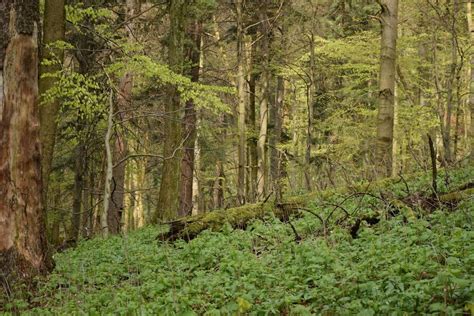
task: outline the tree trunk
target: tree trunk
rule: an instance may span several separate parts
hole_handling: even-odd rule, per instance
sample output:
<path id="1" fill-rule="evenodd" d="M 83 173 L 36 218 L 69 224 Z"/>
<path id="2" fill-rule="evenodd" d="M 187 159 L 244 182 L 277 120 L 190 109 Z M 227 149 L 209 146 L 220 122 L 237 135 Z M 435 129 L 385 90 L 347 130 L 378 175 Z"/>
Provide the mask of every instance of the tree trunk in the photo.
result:
<path id="1" fill-rule="evenodd" d="M 225 177 L 223 165 L 222 161 L 219 160 L 216 165 L 216 177 L 214 181 L 213 194 L 213 205 L 214 209 L 222 209 L 224 206 L 224 177 Z"/>
<path id="2" fill-rule="evenodd" d="M 164 158 L 158 201 L 158 209 L 154 216 L 153 221 L 156 223 L 159 219 L 166 220 L 173 219 L 178 215 L 179 205 L 179 191 L 181 156 L 180 150 L 182 137 L 181 120 L 181 102 L 179 93 L 176 86 L 169 86 L 167 89 L 167 100 L 165 104 L 165 109 L 167 116 L 164 125 L 164 131 L 166 134 L 163 153 Z M 183 46 L 184 40 L 183 23 L 186 4 L 187 2 L 183 0 L 178 0 L 170 2 L 170 23 L 168 43 L 168 62 L 171 69 L 177 73 L 182 73 L 183 63 Z"/>
<path id="3" fill-rule="evenodd" d="M 257 74 L 251 72 L 249 80 L 249 99 L 248 118 L 248 122 L 247 126 L 250 131 L 249 136 L 247 141 L 248 155 L 248 167 L 247 178 L 248 186 L 247 201 L 253 204 L 256 200 L 258 169 L 257 139 L 256 120 L 256 88 Z M 252 64 L 254 58 L 252 54 Z"/>
<path id="4" fill-rule="evenodd" d="M 446 89 L 447 89 L 446 112 L 444 113 L 444 117 L 445 127 L 443 131 L 442 139 L 443 143 L 445 160 L 449 164 L 453 162 L 453 158 L 451 144 L 451 131 L 452 113 L 454 105 L 454 84 L 456 79 L 457 63 L 457 50 L 456 27 L 457 0 L 453 0 L 453 15 L 451 18 L 451 62 L 449 71 L 449 75 Z"/>
<path id="5" fill-rule="evenodd" d="M 46 66 L 40 66 L 40 74 L 52 73 L 60 70 L 63 62 L 63 50 L 48 48 L 45 46 L 53 44 L 58 41 L 64 40 L 65 36 L 65 6 L 64 0 L 45 0 L 43 24 L 43 43 L 44 47 L 41 58 L 55 60 L 54 64 Z M 60 106 L 58 99 L 53 101 L 42 103 L 40 107 L 40 138 L 42 146 L 42 172 L 45 209 L 46 209 L 48 185 L 54 150 L 57 125 L 57 116 Z M 56 84 L 58 78 L 52 77 L 40 78 L 39 85 L 39 89 L 40 95 L 44 93 Z"/>
<path id="6" fill-rule="evenodd" d="M 107 214 L 107 223 L 109 234 L 118 234 L 121 230 L 122 215 L 124 210 L 125 174 L 127 162 L 124 160 L 128 153 L 128 144 L 124 133 L 117 129 L 114 136 L 113 161 L 113 168 L 110 193 L 110 199 Z M 126 120 L 132 97 L 133 75 L 131 72 L 127 72 L 122 78 L 119 85 L 119 89 L 115 111 L 115 117 L 119 127 L 123 125 Z M 126 0 L 126 20 L 132 18 L 139 10 L 139 2 L 136 0 Z M 131 44 L 134 42 L 134 25 L 133 20 L 126 23 L 128 36 L 128 43 Z"/>
<path id="7" fill-rule="evenodd" d="M 81 209 L 83 198 L 84 178 L 85 166 L 84 168 L 85 161 L 86 149 L 84 142 L 80 140 L 79 144 L 76 146 L 75 153 L 75 157 L 74 174 L 75 172 L 73 195 L 73 200 L 71 222 L 71 228 L 69 237 L 69 241 L 75 243 L 79 240 L 79 236 L 81 221 Z"/>
<path id="8" fill-rule="evenodd" d="M 53 266 L 47 251 L 45 223 L 45 216 L 42 205 L 42 185 L 40 151 L 40 140 L 38 98 L 38 49 L 37 45 L 39 13 L 38 1 L 10 1 L 0 2 L 0 265 L 4 277 L 0 283 L 7 282 L 12 278 L 28 278 L 47 271 Z M 0 286 L 2 290 L 7 287 Z"/>
<path id="9" fill-rule="evenodd" d="M 312 188 L 311 162 L 312 140 L 313 123 L 314 111 L 314 102 L 315 86 L 316 82 L 315 73 L 314 34 L 311 30 L 310 41 L 310 82 L 307 86 L 307 131 L 306 140 L 305 161 L 304 170 L 306 190 L 311 192 Z"/>
<path id="10" fill-rule="evenodd" d="M 470 62 L 470 66 L 469 97 L 470 119 L 469 140 L 470 138 L 470 161 L 474 163 L 474 54 L 471 52 Z M 467 16 L 468 24 L 471 40 L 471 45 L 474 44 L 474 27 L 472 19 L 472 8 L 471 1 L 466 1 L 467 11 Z"/>
<path id="11" fill-rule="evenodd" d="M 277 76 L 276 98 L 271 110 L 270 116 L 273 129 L 271 134 L 270 145 L 271 174 L 273 190 L 275 197 L 275 202 L 277 205 L 281 203 L 283 194 L 282 190 L 281 181 L 282 173 L 281 169 L 282 161 L 282 155 L 280 151 L 277 147 L 281 142 L 282 126 L 282 118 L 285 89 L 285 82 L 283 76 Z"/>
<path id="12" fill-rule="evenodd" d="M 82 223 L 82 229 L 81 233 L 83 238 L 89 238 L 92 236 L 92 232 L 93 216 L 94 212 L 93 207 L 93 199 L 94 177 L 94 170 L 92 166 L 89 166 L 84 183 L 84 187 L 82 199 L 83 199 L 82 206 L 83 204 Z"/>
<path id="13" fill-rule="evenodd" d="M 109 207 L 111 196 L 111 187 L 113 176 L 113 161 L 111 145 L 110 143 L 113 125 L 113 112 L 114 107 L 113 102 L 113 92 L 111 89 L 109 97 L 109 104 L 107 124 L 107 129 L 105 137 L 105 147 L 106 151 L 105 168 L 104 194 L 103 199 L 103 207 L 102 211 L 100 215 L 99 225 L 101 233 L 105 238 L 109 233 L 109 226 L 108 228 L 109 220 Z"/>
<path id="14" fill-rule="evenodd" d="M 387 177 L 391 175 L 392 171 L 393 143 L 394 109 L 394 94 L 395 84 L 396 62 L 397 22 L 398 24 L 398 0 L 380 0 L 382 10 L 381 17 L 382 34 L 381 39 L 381 57 L 379 91 L 379 106 L 377 119 L 376 162 L 377 177 Z"/>
<path id="15" fill-rule="evenodd" d="M 237 80 L 238 102 L 238 165 L 237 188 L 237 196 L 238 204 L 241 205 L 245 204 L 245 176 L 246 154 L 246 126 L 245 122 L 246 114 L 246 104 L 245 73 L 244 69 L 245 57 L 244 50 L 245 46 L 244 41 L 244 35 L 242 11 L 242 0 L 236 0 L 237 24 Z"/>
<path id="16" fill-rule="evenodd" d="M 270 74 L 269 71 L 269 51 L 270 47 L 269 38 L 269 32 L 268 17 L 266 11 L 266 6 L 264 6 L 264 11 L 261 15 L 260 19 L 262 21 L 262 37 L 261 41 L 263 64 L 261 83 L 262 87 L 261 88 L 262 93 L 260 105 L 260 129 L 257 144 L 258 163 L 257 186 L 257 200 L 261 200 L 265 198 L 267 186 L 266 172 L 267 166 L 267 155 L 266 150 L 268 122 L 268 111 L 269 89 Z"/>
<path id="17" fill-rule="evenodd" d="M 184 137 L 185 137 L 183 153 L 183 158 L 181 164 L 181 180 L 179 216 L 191 215 L 193 207 L 193 181 L 195 166 L 195 143 L 197 135 L 197 118 L 194 100 L 188 100 L 185 105 L 185 110 L 183 122 Z M 191 63 L 191 67 L 188 71 L 192 82 L 198 82 L 200 74 L 201 49 L 202 49 L 201 41 L 202 25 L 200 21 L 195 21 L 193 24 L 189 35 L 191 43 L 187 49 L 187 58 Z"/>

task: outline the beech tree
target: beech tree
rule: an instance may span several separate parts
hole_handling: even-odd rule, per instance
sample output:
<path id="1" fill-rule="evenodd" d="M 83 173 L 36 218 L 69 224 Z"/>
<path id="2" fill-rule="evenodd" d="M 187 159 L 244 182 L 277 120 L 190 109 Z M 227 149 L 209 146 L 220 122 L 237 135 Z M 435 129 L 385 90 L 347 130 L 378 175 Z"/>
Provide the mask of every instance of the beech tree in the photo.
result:
<path id="1" fill-rule="evenodd" d="M 40 74 L 43 75 L 49 73 L 53 73 L 61 69 L 64 54 L 63 50 L 55 47 L 57 41 L 64 41 L 65 37 L 65 5 L 64 0 L 45 0 L 43 24 L 43 42 L 42 59 L 49 59 L 48 66 L 44 65 L 40 66 Z M 40 135 L 42 146 L 42 172 L 44 192 L 47 197 L 48 182 L 52 162 L 55 143 L 57 126 L 57 115 L 59 110 L 60 104 L 59 100 L 51 100 L 40 105 Z M 55 85 L 57 81 L 57 77 L 50 76 L 40 77 L 39 86 L 40 95 Z M 43 202 L 47 203 L 46 197 Z"/>
<path id="2" fill-rule="evenodd" d="M 382 30 L 381 40 L 381 44 L 379 88 L 379 95 L 378 99 L 379 103 L 377 122 L 376 160 L 377 168 L 378 177 L 390 176 L 392 172 L 393 146 L 394 110 L 395 77 L 396 71 L 396 54 L 397 34 L 398 12 L 398 0 L 382 0 L 377 2 L 381 5 L 381 13 L 380 18 Z"/>
<path id="3" fill-rule="evenodd" d="M 47 271 L 52 265 L 46 246 L 45 225 L 42 198 L 42 179 L 41 174 L 38 93 L 38 61 L 39 1 L 25 1 L 15 0 L 0 2 L 0 148 L 0 265 L 7 276 L 14 275 L 21 277 L 30 277 Z"/>
<path id="4" fill-rule="evenodd" d="M 163 153 L 164 157 L 158 201 L 158 209 L 154 219 L 171 219 L 177 216 L 179 209 L 179 191 L 181 175 L 180 171 L 182 152 L 182 142 L 181 107 L 182 105 L 180 95 L 176 86 L 168 85 L 167 97 L 165 108 L 168 117 L 165 121 L 165 128 L 166 134 Z M 168 37 L 168 60 L 169 66 L 175 73 L 182 74 L 183 70 L 184 54 L 184 13 L 187 6 L 186 1 L 182 0 L 171 1 L 169 8 L 169 13 L 170 25 Z"/>

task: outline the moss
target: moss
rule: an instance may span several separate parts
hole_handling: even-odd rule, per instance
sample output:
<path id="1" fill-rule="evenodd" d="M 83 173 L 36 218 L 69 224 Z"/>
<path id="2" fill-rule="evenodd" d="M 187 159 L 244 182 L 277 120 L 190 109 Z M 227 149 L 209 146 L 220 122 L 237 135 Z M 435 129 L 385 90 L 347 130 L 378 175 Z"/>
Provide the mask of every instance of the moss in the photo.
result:
<path id="1" fill-rule="evenodd" d="M 440 201 L 443 202 L 456 202 L 460 201 L 464 199 L 473 198 L 474 196 L 474 188 L 470 188 L 465 190 L 448 193 L 440 196 Z"/>

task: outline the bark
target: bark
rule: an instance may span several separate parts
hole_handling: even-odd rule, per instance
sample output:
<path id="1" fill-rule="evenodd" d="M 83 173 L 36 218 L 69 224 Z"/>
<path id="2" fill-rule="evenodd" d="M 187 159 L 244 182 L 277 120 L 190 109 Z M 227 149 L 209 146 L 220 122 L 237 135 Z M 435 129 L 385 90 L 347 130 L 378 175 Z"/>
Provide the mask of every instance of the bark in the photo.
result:
<path id="1" fill-rule="evenodd" d="M 470 119 L 470 127 L 469 131 L 470 147 L 470 161 L 474 163 L 474 54 L 471 52 L 470 63 L 470 70 L 469 93 L 469 97 Z M 474 27 L 472 19 L 472 8 L 471 1 L 467 1 L 466 3 L 468 26 L 471 39 L 471 45 L 474 44 Z"/>
<path id="2" fill-rule="evenodd" d="M 244 65 L 245 61 L 244 50 L 244 36 L 242 10 L 242 0 L 236 0 L 237 24 L 237 79 L 238 101 L 238 165 L 237 188 L 237 195 L 238 203 L 241 205 L 245 204 L 245 176 L 246 154 L 246 126 L 245 122 L 246 114 L 246 106 L 245 102 L 246 98 L 245 83 L 245 76 Z"/>
<path id="3" fill-rule="evenodd" d="M 310 81 L 307 87 L 307 132 L 306 139 L 305 162 L 304 170 L 306 190 L 311 192 L 312 188 L 311 163 L 312 139 L 313 122 L 314 112 L 314 102 L 313 97 L 315 93 L 315 87 L 316 81 L 315 74 L 314 35 L 315 33 L 311 32 L 310 39 Z"/>
<path id="4" fill-rule="evenodd" d="M 121 230 L 121 221 L 124 208 L 125 174 L 126 166 L 126 162 L 125 158 L 128 154 L 128 143 L 123 131 L 117 128 L 113 139 L 114 144 L 112 157 L 113 163 L 113 167 L 110 192 L 111 191 L 107 214 L 107 223 L 109 234 L 118 234 Z M 126 113 L 129 109 L 132 96 L 133 76 L 131 73 L 126 73 L 119 84 L 119 90 L 115 110 L 115 115 L 116 121 L 119 125 L 123 125 L 127 117 Z"/>
<path id="5" fill-rule="evenodd" d="M 192 214 L 196 215 L 203 212 L 203 195 L 201 183 L 201 157 L 200 144 L 199 142 L 200 136 L 198 131 L 194 146 L 195 150 L 195 169 L 193 177 L 193 194 L 192 201 L 193 205 Z"/>
<path id="6" fill-rule="evenodd" d="M 92 236 L 93 214 L 94 214 L 93 205 L 94 201 L 93 197 L 94 175 L 94 170 L 91 165 L 84 181 L 84 186 L 85 190 L 83 190 L 83 199 L 82 206 L 83 204 L 82 221 L 82 231 L 81 233 L 83 238 L 89 238 Z"/>
<path id="7" fill-rule="evenodd" d="M 110 143 L 113 125 L 113 111 L 114 107 L 113 102 L 113 93 L 111 89 L 109 99 L 109 104 L 107 125 L 107 129 L 105 137 L 106 160 L 105 173 L 104 190 L 103 203 L 103 207 L 102 211 L 100 215 L 100 230 L 103 236 L 107 236 L 109 234 L 109 230 L 108 226 L 109 222 L 109 218 L 108 213 L 111 196 L 111 187 L 113 175 L 113 161 L 111 145 Z"/>
<path id="8" fill-rule="evenodd" d="M 269 85 L 270 78 L 269 67 L 270 29 L 268 22 L 268 17 L 265 10 L 261 15 L 260 19 L 262 21 L 262 37 L 261 42 L 262 48 L 263 66 L 261 84 L 262 85 L 261 89 L 262 93 L 260 105 L 260 129 L 257 144 L 258 163 L 257 186 L 257 200 L 261 200 L 265 198 L 267 186 L 266 172 L 267 166 L 267 152 L 266 148 L 267 142 L 268 118 Z M 266 9 L 265 5 L 263 9 Z"/>
<path id="9" fill-rule="evenodd" d="M 86 150 L 84 142 L 80 142 L 77 146 L 75 152 L 75 164 L 74 169 L 75 177 L 74 181 L 73 198 L 72 212 L 71 221 L 71 227 L 69 239 L 71 242 L 76 243 L 79 238 L 80 227 L 81 223 L 81 215 L 82 211 L 81 209 L 83 197 L 82 197 L 84 185 L 85 160 Z"/>
<path id="10" fill-rule="evenodd" d="M 195 143 L 197 135 L 197 118 L 194 100 L 188 100 L 185 105 L 185 110 L 183 122 L 183 128 L 185 139 L 183 153 L 183 158 L 181 164 L 181 178 L 180 199 L 179 216 L 184 216 L 192 214 L 193 204 L 193 181 L 195 166 Z M 195 21 L 192 26 L 189 35 L 191 43 L 187 49 L 186 55 L 191 64 L 189 73 L 192 82 L 198 82 L 200 73 L 201 47 L 201 41 L 202 25 L 200 21 Z"/>
<path id="11" fill-rule="evenodd" d="M 116 234 L 120 233 L 122 216 L 124 209 L 125 176 L 126 164 L 126 160 L 124 160 L 128 153 L 128 145 L 127 140 L 123 132 L 117 128 L 114 137 L 113 162 L 113 168 L 111 184 L 111 192 L 109 206 L 107 213 L 107 223 L 109 234 Z M 127 114 L 130 107 L 132 97 L 133 75 L 131 72 L 126 72 L 122 78 L 119 85 L 119 90 L 114 115 L 119 126 L 122 126 L 127 118 Z M 131 18 L 140 11 L 138 0 L 126 0 L 126 20 Z M 128 38 L 130 44 L 134 42 L 134 22 L 127 22 L 126 27 Z"/>
<path id="12" fill-rule="evenodd" d="M 213 194 L 213 205 L 214 209 L 220 209 L 224 207 L 224 177 L 225 179 L 224 169 L 222 161 L 219 160 L 216 165 L 216 177 L 214 181 Z"/>
<path id="13" fill-rule="evenodd" d="M 395 84 L 396 62 L 397 22 L 398 24 L 398 0 L 380 0 L 382 10 L 381 17 L 382 30 L 381 43 L 381 57 L 379 89 L 379 105 L 377 119 L 376 159 L 377 177 L 387 177 L 391 175 L 392 171 L 393 143 L 394 111 L 394 94 Z"/>
<path id="14" fill-rule="evenodd" d="M 0 264 L 3 276 L 1 283 L 17 278 L 28 278 L 48 271 L 52 266 L 51 258 L 47 252 L 45 222 L 45 216 L 42 205 L 42 179 L 41 174 L 38 93 L 38 49 L 37 45 L 39 9 L 37 1 L 2 1 L 0 5 L 0 150 Z M 0 286 L 1 291 L 6 287 Z"/>
<path id="15" fill-rule="evenodd" d="M 153 220 L 156 224 L 160 218 L 165 220 L 174 218 L 178 215 L 179 205 L 179 190 L 181 157 L 182 155 L 180 150 L 182 134 L 181 121 L 181 102 L 179 93 L 176 87 L 170 85 L 167 89 L 167 100 L 165 104 L 165 109 L 167 116 L 164 125 L 164 131 L 166 135 L 164 143 L 163 155 L 165 158 L 163 165 L 158 201 L 158 210 L 154 215 Z M 168 43 L 168 62 L 171 69 L 177 73 L 182 73 L 183 63 L 183 48 L 184 38 L 183 23 L 186 5 L 187 2 L 183 0 L 178 0 L 170 2 L 170 25 Z"/>
<path id="16" fill-rule="evenodd" d="M 53 73 L 61 70 L 64 53 L 62 49 L 56 49 L 46 48 L 47 45 L 51 45 L 58 41 L 63 41 L 65 37 L 65 5 L 64 0 L 45 0 L 43 24 L 43 44 L 45 47 L 42 51 L 42 59 L 55 60 L 54 64 L 46 66 L 40 65 L 40 75 L 47 73 Z M 56 134 L 57 126 L 57 117 L 60 107 L 59 99 L 48 102 L 43 102 L 40 106 L 40 136 L 42 147 L 42 160 L 41 162 L 42 172 L 45 209 L 46 208 L 49 177 L 53 158 Z M 39 82 L 39 91 L 42 95 L 56 84 L 58 78 L 48 77 L 42 77 Z"/>
<path id="17" fill-rule="evenodd" d="M 453 0 L 453 14 L 451 18 L 451 30 L 450 28 L 451 36 L 451 62 L 450 66 L 449 75 L 446 88 L 447 89 L 446 112 L 444 113 L 444 117 L 445 127 L 443 131 L 442 139 L 443 143 L 445 160 L 448 164 L 453 162 L 453 155 L 451 145 L 451 131 L 452 113 L 454 105 L 454 86 L 456 78 L 457 66 L 457 45 L 456 24 L 457 4 L 457 0 Z"/>
<path id="18" fill-rule="evenodd" d="M 252 203 L 256 201 L 256 197 L 257 187 L 256 189 L 258 174 L 258 164 L 257 143 L 256 112 L 256 88 L 257 74 L 251 72 L 249 82 L 249 99 L 248 120 L 247 127 L 249 130 L 249 136 L 247 140 L 248 156 L 248 172 L 247 179 L 248 185 L 247 201 Z"/>
<path id="19" fill-rule="evenodd" d="M 263 219 L 266 217 L 274 215 L 282 221 L 288 221 L 291 215 L 295 215 L 300 214 L 298 207 L 304 206 L 306 203 L 296 202 L 281 204 L 275 208 L 271 204 L 267 203 L 251 204 L 225 210 L 219 210 L 195 216 L 188 216 L 172 222 L 168 223 L 170 227 L 169 231 L 159 236 L 159 240 L 166 240 L 173 241 L 178 239 L 191 240 L 198 236 L 204 230 L 209 229 L 218 231 L 227 223 L 236 228 L 245 229 L 248 223 L 256 219 Z"/>
<path id="20" fill-rule="evenodd" d="M 282 201 L 282 197 L 283 193 L 281 181 L 282 175 L 282 156 L 281 151 L 276 147 L 281 143 L 282 129 L 282 113 L 285 90 L 285 82 L 282 76 L 277 76 L 276 98 L 272 107 L 270 115 L 271 119 L 272 131 L 269 142 L 270 144 L 270 148 L 271 174 L 273 191 L 275 196 L 275 203 L 279 205 Z"/>

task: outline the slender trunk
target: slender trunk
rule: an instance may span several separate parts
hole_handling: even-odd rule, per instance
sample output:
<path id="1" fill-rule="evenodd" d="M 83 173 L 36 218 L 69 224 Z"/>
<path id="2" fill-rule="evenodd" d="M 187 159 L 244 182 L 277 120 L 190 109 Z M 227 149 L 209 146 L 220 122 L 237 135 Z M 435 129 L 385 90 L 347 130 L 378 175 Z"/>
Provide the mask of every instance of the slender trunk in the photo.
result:
<path id="1" fill-rule="evenodd" d="M 381 6 L 382 10 L 381 17 L 382 30 L 381 43 L 381 57 L 379 89 L 379 106 L 377 120 L 376 160 L 377 172 L 377 177 L 386 177 L 391 175 L 392 171 L 393 143 L 394 109 L 394 94 L 395 84 L 396 62 L 397 27 L 398 19 L 398 0 L 381 0 Z"/>
<path id="2" fill-rule="evenodd" d="M 0 6 L 0 264 L 3 276 L 1 282 L 0 291 L 6 290 L 11 278 L 28 278 L 47 271 L 52 267 L 52 260 L 47 251 L 45 221 L 45 215 L 42 204 L 42 183 L 40 153 L 41 145 L 40 141 L 38 95 L 38 45 L 37 47 L 39 12 L 38 1 L 1 1 Z"/>
<path id="3" fill-rule="evenodd" d="M 311 159 L 312 143 L 313 139 L 312 130 L 313 132 L 314 102 L 313 97 L 315 93 L 315 86 L 316 82 L 315 73 L 314 34 L 315 33 L 311 32 L 310 39 L 310 81 L 307 87 L 306 94 L 307 92 L 307 132 L 306 139 L 305 162 L 304 170 L 306 191 L 312 191 Z"/>
<path id="4" fill-rule="evenodd" d="M 246 98 L 245 83 L 245 75 L 244 66 L 245 60 L 244 47 L 245 49 L 242 10 L 242 0 L 236 0 L 237 24 L 237 79 L 238 101 L 238 166 L 237 189 L 237 199 L 239 204 L 241 205 L 245 204 L 245 176 L 246 154 L 246 126 L 245 122 L 246 114 L 246 106 L 245 102 Z"/>
<path id="5" fill-rule="evenodd" d="M 474 54 L 471 52 L 470 62 L 470 66 L 469 97 L 470 119 L 469 140 L 470 138 L 470 161 L 474 163 Z M 471 1 L 467 1 L 466 3 L 468 26 L 471 39 L 471 45 L 474 44 L 474 25 L 472 19 L 472 8 Z"/>
<path id="6" fill-rule="evenodd" d="M 256 119 L 256 86 L 257 76 L 255 73 L 251 73 L 249 83 L 249 98 L 248 121 L 248 127 L 250 135 L 247 141 L 248 153 L 248 173 L 247 180 L 249 189 L 247 198 L 248 202 L 252 203 L 256 201 L 258 170 L 257 138 Z"/>
<path id="7" fill-rule="evenodd" d="M 282 156 L 281 151 L 276 147 L 281 143 L 282 129 L 282 118 L 285 89 L 285 82 L 283 76 L 277 76 L 276 98 L 271 112 L 271 120 L 273 124 L 273 129 L 270 142 L 271 154 L 271 171 L 273 191 L 275 196 L 275 202 L 277 205 L 281 203 L 283 193 L 281 180 L 282 176 Z"/>
<path id="8" fill-rule="evenodd" d="M 84 169 L 88 171 L 85 175 L 84 183 L 84 187 L 82 199 L 83 199 L 82 206 L 83 204 L 82 221 L 82 231 L 81 233 L 83 238 L 90 238 L 92 235 L 93 211 L 93 201 L 94 169 L 89 165 Z"/>
<path id="9" fill-rule="evenodd" d="M 165 109 L 167 116 L 164 125 L 164 131 L 166 134 L 164 145 L 163 153 L 164 159 L 158 201 L 158 209 L 153 218 L 153 222 L 157 223 L 159 219 L 166 220 L 172 219 L 178 217 L 179 207 L 180 184 L 181 175 L 180 170 L 182 153 L 180 149 L 182 140 L 181 115 L 181 99 L 177 87 L 170 85 L 167 89 L 167 100 L 165 104 Z M 183 64 L 184 24 L 184 16 L 187 1 L 181 0 L 170 1 L 170 23 L 168 43 L 168 62 L 171 69 L 177 73 L 182 73 Z"/>
<path id="10" fill-rule="evenodd" d="M 112 132 L 113 124 L 113 111 L 114 107 L 113 102 L 113 93 L 111 89 L 109 99 L 109 107 L 107 125 L 107 129 L 105 137 L 106 161 L 103 202 L 103 209 L 100 216 L 100 229 L 103 236 L 107 236 L 109 234 L 108 221 L 108 213 L 111 195 L 111 187 L 113 175 L 113 162 L 112 151 L 110 141 Z"/>
<path id="11" fill-rule="evenodd" d="M 71 222 L 71 227 L 69 239 L 71 241 L 74 243 L 78 241 L 79 237 L 80 228 L 81 220 L 81 215 L 82 197 L 84 185 L 84 175 L 85 167 L 84 169 L 85 159 L 85 146 L 84 142 L 80 141 L 75 150 L 75 155 L 74 174 L 75 172 L 73 195 L 73 200 Z"/>
<path id="12" fill-rule="evenodd" d="M 202 203 L 203 197 L 200 174 L 201 176 L 201 155 L 199 139 L 200 139 L 199 131 L 198 130 L 194 146 L 195 150 L 194 149 L 195 155 L 195 167 L 193 177 L 193 191 L 192 203 L 193 207 L 192 214 L 196 215 L 203 212 Z M 199 118 L 197 118 L 198 122 L 199 125 Z"/>
<path id="13" fill-rule="evenodd" d="M 266 172 L 267 166 L 267 152 L 266 148 L 267 142 L 268 116 L 269 86 L 270 77 L 269 60 L 270 38 L 268 21 L 268 17 L 266 11 L 261 16 L 261 22 L 263 20 L 261 45 L 262 49 L 263 66 L 261 82 L 261 89 L 262 93 L 260 105 L 260 129 L 257 144 L 258 163 L 257 186 L 257 200 L 261 200 L 265 198 L 267 186 Z"/>
<path id="14" fill-rule="evenodd" d="M 447 163 L 453 163 L 453 158 L 451 144 L 451 131 L 452 113 L 454 105 L 454 93 L 453 93 L 456 76 L 457 64 L 457 49 L 456 26 L 457 0 L 453 0 L 453 15 L 451 18 L 451 61 L 448 80 L 447 83 L 447 95 L 445 119 L 445 125 L 444 132 L 442 136 L 444 150 L 445 156 Z"/>
<path id="15" fill-rule="evenodd" d="M 214 182 L 213 195 L 213 203 L 214 209 L 222 209 L 224 206 L 224 170 L 222 161 L 218 161 L 216 165 L 216 177 Z"/>
<path id="16" fill-rule="evenodd" d="M 124 207 L 125 176 L 126 164 L 126 160 L 124 160 L 128 154 L 128 143 L 123 131 L 123 129 L 116 128 L 115 134 L 113 140 L 114 144 L 112 156 L 113 166 L 109 201 L 107 215 L 107 223 L 109 234 L 118 234 L 121 230 L 121 223 Z M 117 96 L 117 100 L 115 108 L 115 117 L 117 122 L 122 126 L 127 117 L 126 113 L 129 110 L 132 96 L 133 76 L 131 73 L 126 73 L 119 84 L 119 91 Z"/>
<path id="17" fill-rule="evenodd" d="M 56 72 L 60 70 L 62 66 L 64 53 L 62 49 L 53 49 L 46 46 L 65 39 L 65 5 L 64 0 L 45 0 L 44 8 L 43 29 L 43 42 L 44 48 L 42 51 L 42 59 L 47 59 L 54 60 L 53 64 L 47 66 L 43 65 L 40 66 L 40 75 Z M 47 208 L 47 193 L 50 173 L 53 157 L 57 125 L 57 115 L 59 111 L 60 105 L 58 100 L 42 103 L 40 107 L 40 138 L 42 146 L 42 159 L 41 164 L 42 172 L 45 209 Z M 58 78 L 52 77 L 40 77 L 39 84 L 39 91 L 40 95 L 44 93 L 56 84 Z"/>
<path id="18" fill-rule="evenodd" d="M 195 165 L 195 143 L 197 135 L 197 118 L 195 106 L 193 100 L 188 100 L 185 105 L 185 110 L 183 122 L 183 127 L 185 138 L 183 154 L 183 158 L 181 164 L 181 182 L 179 216 L 184 216 L 192 214 L 193 204 L 193 180 Z M 202 29 L 202 25 L 200 21 L 195 21 L 190 32 L 192 43 L 187 49 L 187 57 L 191 64 L 189 72 L 192 82 L 198 82 L 200 74 L 200 65 L 202 52 L 201 37 Z"/>
<path id="19" fill-rule="evenodd" d="M 125 172 L 127 163 L 124 159 L 128 153 L 128 144 L 124 133 L 117 128 L 114 136 L 113 159 L 113 167 L 110 193 L 110 199 L 107 212 L 107 221 L 108 231 L 111 235 L 120 233 L 122 216 L 124 210 Z M 120 128 L 122 127 L 127 117 L 127 113 L 130 107 L 132 98 L 133 76 L 132 72 L 126 72 L 119 83 L 119 88 L 115 110 L 116 114 L 114 116 Z M 139 1 L 135 0 L 126 0 L 126 19 L 130 19 L 139 11 L 140 7 Z M 128 36 L 128 43 L 131 44 L 134 42 L 134 25 L 133 20 L 126 23 L 126 28 Z"/>
<path id="20" fill-rule="evenodd" d="M 393 112 L 394 119 L 393 134 L 392 153 L 393 151 L 392 162 L 392 172 L 391 176 L 393 177 L 397 176 L 399 172 L 401 172 L 402 167 L 401 165 L 401 161 L 399 161 L 400 153 L 399 154 L 400 143 L 399 145 L 400 134 L 397 128 L 398 127 L 399 107 L 398 101 L 397 98 L 397 87 L 395 84 L 394 93 L 394 108 Z"/>

